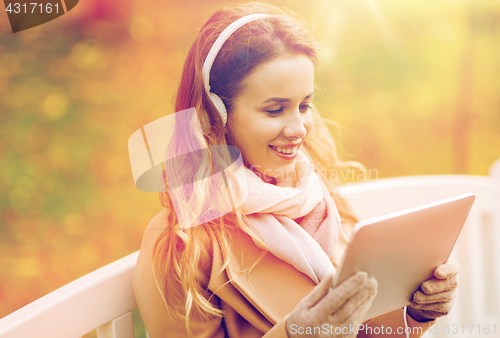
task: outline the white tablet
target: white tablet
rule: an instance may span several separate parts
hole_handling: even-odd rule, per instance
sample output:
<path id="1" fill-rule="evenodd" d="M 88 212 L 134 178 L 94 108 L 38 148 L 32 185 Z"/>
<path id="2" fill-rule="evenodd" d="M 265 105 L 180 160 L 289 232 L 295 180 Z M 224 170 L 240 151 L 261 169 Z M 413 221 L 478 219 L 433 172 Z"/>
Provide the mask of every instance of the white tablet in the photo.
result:
<path id="1" fill-rule="evenodd" d="M 432 277 L 434 269 L 447 261 L 456 241 L 465 222 L 475 198 L 474 194 L 465 194 L 459 196 L 380 216 L 360 221 L 354 226 L 352 238 L 337 271 L 335 283 L 338 284 L 357 271 L 365 271 L 376 279 L 378 283 L 378 292 L 365 318 L 368 319 L 403 307 L 410 303 L 413 293 L 419 289 L 421 283 Z"/>

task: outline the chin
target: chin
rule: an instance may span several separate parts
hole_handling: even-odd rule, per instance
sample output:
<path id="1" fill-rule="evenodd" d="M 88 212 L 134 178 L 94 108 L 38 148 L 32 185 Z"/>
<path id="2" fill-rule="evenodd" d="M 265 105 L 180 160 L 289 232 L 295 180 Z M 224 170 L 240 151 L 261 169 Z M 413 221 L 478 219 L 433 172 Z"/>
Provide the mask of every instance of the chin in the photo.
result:
<path id="1" fill-rule="evenodd" d="M 276 168 L 271 171 L 266 172 L 268 177 L 272 177 L 276 179 L 277 180 L 282 180 L 293 174 L 295 167 L 296 166 L 289 166 Z"/>

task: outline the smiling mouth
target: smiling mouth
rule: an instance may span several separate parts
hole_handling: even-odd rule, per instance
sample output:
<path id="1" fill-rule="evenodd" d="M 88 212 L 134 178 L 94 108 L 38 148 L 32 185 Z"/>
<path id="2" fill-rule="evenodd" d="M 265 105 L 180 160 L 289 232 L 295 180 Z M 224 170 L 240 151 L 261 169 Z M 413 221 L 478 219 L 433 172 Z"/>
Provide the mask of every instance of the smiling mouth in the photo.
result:
<path id="1" fill-rule="evenodd" d="M 295 155 L 299 147 L 298 146 L 291 148 L 282 148 L 270 145 L 268 146 L 280 154 L 285 155 Z"/>

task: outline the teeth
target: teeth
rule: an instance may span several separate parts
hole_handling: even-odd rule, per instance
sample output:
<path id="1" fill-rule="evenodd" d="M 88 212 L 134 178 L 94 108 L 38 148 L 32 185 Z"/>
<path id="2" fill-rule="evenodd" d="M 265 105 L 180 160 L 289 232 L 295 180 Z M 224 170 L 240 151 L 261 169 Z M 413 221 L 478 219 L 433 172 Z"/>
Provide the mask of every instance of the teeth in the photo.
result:
<path id="1" fill-rule="evenodd" d="M 296 152 L 298 148 L 299 147 L 289 148 L 283 148 L 271 146 L 272 148 L 281 153 L 286 154 L 292 154 Z"/>

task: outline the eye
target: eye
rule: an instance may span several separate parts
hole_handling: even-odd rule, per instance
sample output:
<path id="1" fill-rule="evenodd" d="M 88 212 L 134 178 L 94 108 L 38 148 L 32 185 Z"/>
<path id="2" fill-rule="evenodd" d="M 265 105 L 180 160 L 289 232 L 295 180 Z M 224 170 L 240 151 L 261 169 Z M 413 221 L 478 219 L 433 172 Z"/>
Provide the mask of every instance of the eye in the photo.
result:
<path id="1" fill-rule="evenodd" d="M 311 105 L 309 104 L 303 104 L 299 106 L 300 111 L 303 112 L 307 112 L 311 107 Z"/>
<path id="2" fill-rule="evenodd" d="M 280 114 L 282 111 L 283 113 L 284 108 L 282 107 L 279 108 L 274 110 L 266 110 L 268 111 L 266 112 L 272 116 L 274 116 Z"/>

